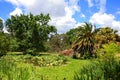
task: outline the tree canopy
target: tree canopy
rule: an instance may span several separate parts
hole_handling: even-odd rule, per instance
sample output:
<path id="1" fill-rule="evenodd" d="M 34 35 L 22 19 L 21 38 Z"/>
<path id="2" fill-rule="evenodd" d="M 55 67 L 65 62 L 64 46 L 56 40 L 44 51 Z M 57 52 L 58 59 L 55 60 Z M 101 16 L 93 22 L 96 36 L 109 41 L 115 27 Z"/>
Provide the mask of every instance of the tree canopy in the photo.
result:
<path id="1" fill-rule="evenodd" d="M 19 50 L 24 51 L 28 50 L 29 48 L 29 50 L 38 51 L 45 51 L 44 41 L 45 43 L 49 37 L 48 36 L 50 33 L 55 32 L 56 32 L 56 28 L 53 26 L 51 26 L 47 23 L 50 21 L 50 17 L 49 14 L 45 15 L 42 14 L 42 13 L 39 15 L 34 15 L 30 13 L 30 14 L 27 15 L 23 14 L 19 15 L 21 16 L 15 15 L 17 16 L 10 16 L 12 17 L 6 20 L 6 24 L 8 31 L 10 34 L 12 38 L 16 38 L 17 41 L 19 46 Z"/>

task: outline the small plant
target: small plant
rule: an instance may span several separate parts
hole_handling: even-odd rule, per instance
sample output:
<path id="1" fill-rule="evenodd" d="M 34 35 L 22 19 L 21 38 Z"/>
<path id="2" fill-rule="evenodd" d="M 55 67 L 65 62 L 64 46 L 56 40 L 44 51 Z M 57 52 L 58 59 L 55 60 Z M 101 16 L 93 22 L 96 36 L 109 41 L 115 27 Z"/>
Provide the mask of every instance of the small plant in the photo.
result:
<path id="1" fill-rule="evenodd" d="M 36 66 L 44 67 L 49 66 L 58 66 L 64 64 L 66 64 L 68 60 L 69 59 L 65 56 L 61 55 L 57 55 L 53 56 L 48 56 L 50 57 L 46 56 L 41 56 L 43 57 L 36 56 L 28 58 L 25 59 L 26 64 L 27 63 L 31 63 Z"/>

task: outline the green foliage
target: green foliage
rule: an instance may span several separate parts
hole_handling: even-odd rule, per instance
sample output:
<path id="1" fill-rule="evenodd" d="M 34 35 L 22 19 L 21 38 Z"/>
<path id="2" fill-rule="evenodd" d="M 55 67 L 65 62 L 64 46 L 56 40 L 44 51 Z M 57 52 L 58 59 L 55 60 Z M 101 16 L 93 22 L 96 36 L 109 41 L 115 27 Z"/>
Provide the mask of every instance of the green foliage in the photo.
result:
<path id="1" fill-rule="evenodd" d="M 1 58 L 0 61 L 0 73 L 1 73 L 3 74 L 0 74 L 0 78 L 3 80 L 5 79 L 6 80 L 30 80 L 31 73 L 29 72 L 28 68 L 24 68 L 26 67 L 21 68 L 17 67 L 17 64 L 12 60 L 8 60 L 11 58 L 7 57 L 7 59 L 5 58 Z"/>
<path id="2" fill-rule="evenodd" d="M 68 80 L 72 80 L 73 79 L 74 71 L 75 71 L 79 70 L 82 66 L 88 64 L 89 61 L 85 60 L 87 61 L 83 60 L 79 60 L 73 59 L 71 60 L 66 64 L 59 66 L 54 66 L 44 67 L 40 67 L 40 70 L 39 68 L 38 72 L 43 74 L 45 78 L 46 77 L 47 78 L 48 76 L 48 80 L 66 80 L 64 79 Z"/>
<path id="3" fill-rule="evenodd" d="M 0 58 L 0 79 L 2 80 L 66 80 L 64 79 L 69 80 L 73 79 L 74 71 L 76 71 L 84 65 L 88 64 L 90 62 L 87 60 L 80 60 L 70 59 L 67 57 L 65 57 L 61 55 L 51 54 L 51 56 L 48 52 L 47 54 L 43 53 L 43 55 L 41 52 L 41 56 L 33 56 L 26 54 L 28 55 L 16 55 L 21 53 L 15 52 L 14 53 L 10 53 L 7 55 Z M 30 63 L 31 60 L 32 62 L 32 60 L 37 63 L 40 63 L 40 61 L 43 60 L 43 65 L 47 65 L 44 63 L 49 62 L 51 62 L 51 65 L 48 65 L 43 67 L 43 66 L 41 67 L 37 65 Z M 39 60 L 40 58 L 41 60 Z M 27 61 L 29 62 L 26 62 Z M 9 79 L 8 78 L 9 76 Z"/>
<path id="4" fill-rule="evenodd" d="M 69 60 L 70 59 L 66 56 L 60 55 L 56 55 L 50 56 L 50 54 L 40 54 L 44 56 L 41 56 L 37 55 L 39 56 L 33 56 L 29 54 L 25 55 L 18 55 L 20 56 L 16 55 L 16 57 L 15 54 L 8 54 L 10 55 L 14 55 L 13 57 L 11 56 L 8 57 L 12 57 L 11 60 L 24 63 L 31 64 L 35 66 L 43 67 L 54 66 L 60 66 L 66 64 L 67 64 L 67 63 Z"/>
<path id="5" fill-rule="evenodd" d="M 106 55 L 102 57 L 103 58 L 99 60 L 100 65 L 103 65 L 99 67 L 103 70 L 104 78 L 106 80 L 112 79 L 113 80 L 119 80 L 120 78 L 120 62 L 119 58 L 118 61 L 116 57 L 113 56 L 115 55 L 110 54 L 106 54 Z"/>
<path id="6" fill-rule="evenodd" d="M 120 43 L 120 36 L 116 33 L 119 31 L 109 28 L 111 27 L 107 27 L 103 28 L 99 28 L 95 37 L 96 41 L 95 48 L 97 49 L 99 49 L 103 46 L 101 45 L 112 43 L 112 42 L 115 43 Z"/>
<path id="7" fill-rule="evenodd" d="M 118 39 L 119 37 L 117 33 L 119 31 L 109 28 L 111 27 L 106 27 L 104 28 L 100 28 L 97 34 L 99 35 L 98 39 L 99 38 L 103 45 L 104 44 L 111 42 L 116 42 L 117 41 L 117 37 Z M 100 38 L 101 38 L 102 39 L 100 39 Z"/>
<path id="8" fill-rule="evenodd" d="M 56 35 L 52 35 L 48 42 L 49 46 L 50 46 L 50 50 L 48 51 L 53 52 L 59 52 L 64 50 L 69 47 L 69 44 L 68 43 L 66 34 L 54 34 Z"/>
<path id="9" fill-rule="evenodd" d="M 79 69 L 79 72 L 76 72 L 74 76 L 74 80 L 104 80 L 102 76 L 103 76 L 102 70 L 99 69 L 97 64 L 93 63 L 92 63 L 88 65 L 83 67 L 80 71 Z"/>
<path id="10" fill-rule="evenodd" d="M 102 53 L 103 55 L 106 54 L 106 55 L 109 54 L 120 53 L 120 46 L 115 43 L 108 43 L 110 44 L 105 44 L 101 47 L 103 48 L 97 50 L 97 54 L 99 57 Z"/>
<path id="11" fill-rule="evenodd" d="M 9 47 L 9 41 L 5 34 L 1 32 L 0 33 L 0 57 L 6 54 Z"/>
<path id="12" fill-rule="evenodd" d="M 87 51 L 82 57 L 79 58 L 81 59 L 90 59 L 91 57 Z M 92 58 L 93 58 L 93 57 L 92 56 Z"/>
<path id="13" fill-rule="evenodd" d="M 74 80 L 119 80 L 120 78 L 120 60 L 119 59 L 115 59 L 117 58 L 113 56 L 115 55 L 108 54 L 110 55 L 105 55 L 101 58 L 96 61 L 91 62 L 89 65 L 83 67 L 80 71 L 75 73 L 74 78 Z"/>
<path id="14" fill-rule="evenodd" d="M 87 54 L 89 54 L 90 57 L 92 57 L 96 54 L 93 53 L 96 53 L 92 50 L 94 50 L 95 38 L 96 31 L 94 27 L 93 29 L 93 25 L 89 23 L 85 23 L 85 25 L 79 27 L 80 30 L 78 34 L 77 32 L 78 37 L 77 35 L 75 42 L 73 43 L 73 47 L 74 51 L 75 51 L 81 54 L 81 58 L 82 57 Z"/>
<path id="15" fill-rule="evenodd" d="M 22 63 L 23 64 L 16 62 L 18 61 L 15 61 L 12 57 L 9 56 L 3 57 L 0 59 L 0 80 L 46 80 L 47 78 L 42 75 L 41 77 L 39 73 L 39 77 L 38 74 L 38 72 L 34 70 L 36 69 L 32 68 L 34 67 L 30 65 L 29 66 Z"/>
<path id="16" fill-rule="evenodd" d="M 16 38 L 10 38 L 9 42 L 10 40 L 9 51 L 18 51 L 19 46 L 19 42 L 17 42 Z"/>
<path id="17" fill-rule="evenodd" d="M 82 58 L 89 58 L 94 56 L 97 57 L 96 52 L 96 51 L 102 47 L 102 45 L 107 44 L 113 42 L 118 44 L 119 42 L 120 44 L 120 36 L 116 33 L 119 31 L 109 28 L 111 27 L 100 28 L 96 29 L 96 26 L 89 23 L 85 23 L 84 25 L 78 26 L 78 28 L 72 29 L 66 33 L 69 45 L 70 44 L 72 44 L 72 47 L 75 52 L 76 53 L 80 53 Z M 110 50 L 114 52 L 112 49 Z M 75 53 L 74 56 L 75 58 Z"/>
<path id="18" fill-rule="evenodd" d="M 61 55 L 56 55 L 58 56 L 50 56 L 52 57 L 48 56 L 44 56 L 40 57 L 38 56 L 32 57 L 30 56 L 24 59 L 26 60 L 23 62 L 28 63 L 33 64 L 33 65 L 42 67 L 51 66 L 57 66 L 62 65 L 67 63 L 68 59 L 68 58 Z"/>
<path id="19" fill-rule="evenodd" d="M 67 40 L 70 45 L 72 45 L 72 44 L 76 38 L 80 30 L 80 28 L 74 28 L 76 29 L 71 29 L 66 33 L 67 37 Z"/>
<path id="20" fill-rule="evenodd" d="M 50 22 L 50 18 L 49 14 L 45 15 L 41 14 L 39 15 L 35 15 L 34 17 L 34 15 L 30 13 L 31 14 L 26 15 L 22 14 L 19 16 L 15 15 L 17 16 L 10 16 L 12 17 L 6 20 L 6 25 L 8 29 L 8 31 L 13 39 L 17 39 L 15 40 L 10 41 L 13 43 L 11 47 L 18 47 L 18 50 L 25 52 L 27 52 L 28 48 L 30 50 L 35 50 L 32 52 L 45 51 L 46 51 L 45 41 L 46 43 L 48 38 L 49 38 L 48 35 L 53 32 L 53 33 L 56 32 L 56 28 L 53 26 L 48 25 L 49 20 Z M 17 42 L 18 45 L 13 45 Z"/>

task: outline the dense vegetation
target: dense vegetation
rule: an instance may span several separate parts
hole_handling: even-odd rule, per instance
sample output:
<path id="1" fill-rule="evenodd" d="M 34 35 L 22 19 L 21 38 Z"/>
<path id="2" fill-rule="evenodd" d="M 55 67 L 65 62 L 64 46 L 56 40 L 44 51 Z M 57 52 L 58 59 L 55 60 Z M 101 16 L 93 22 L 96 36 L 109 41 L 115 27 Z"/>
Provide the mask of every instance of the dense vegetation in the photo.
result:
<path id="1" fill-rule="evenodd" d="M 109 43 L 111 44 L 107 44 L 103 45 L 103 49 L 98 50 L 101 51 L 97 53 L 99 53 L 99 55 L 98 59 L 91 61 L 91 63 L 82 67 L 82 69 L 76 72 L 74 76 L 74 80 L 119 80 L 120 78 L 120 57 L 116 56 L 117 53 L 120 53 L 120 47 L 119 47 L 115 44 L 113 43 Z M 105 52 L 105 54 L 102 53 Z"/>
<path id="2" fill-rule="evenodd" d="M 111 27 L 100 28 L 96 28 L 96 26 L 89 23 L 85 22 L 85 24 L 72 29 L 67 32 L 63 34 L 58 34 L 56 29 L 55 26 L 49 25 L 50 18 L 49 14 L 43 15 L 45 14 L 34 15 L 30 13 L 26 15 L 24 14 L 13 16 L 12 16 L 5 21 L 5 25 L 8 32 L 9 33 L 4 33 L 3 29 L 4 25 L 4 24 L 1 18 L 0 21 L 0 80 L 54 80 L 112 80 L 119 80 L 120 72 L 120 40 L 120 36 L 118 35 L 116 30 L 109 28 Z M 87 59 L 88 60 L 83 60 L 83 59 Z"/>
<path id="3" fill-rule="evenodd" d="M 6 35 L 2 32 L 0 32 L 0 57 L 6 54 L 9 47 L 9 41 Z"/>
<path id="4" fill-rule="evenodd" d="M 54 26 L 52 26 L 48 25 L 48 23 L 50 19 L 49 14 L 45 15 L 42 14 L 34 16 L 34 15 L 30 13 L 31 14 L 26 15 L 22 14 L 19 16 L 15 15 L 17 16 L 10 16 L 12 17 L 6 20 L 6 25 L 8 29 L 8 31 L 10 34 L 10 38 L 15 40 L 13 41 L 17 43 L 15 44 L 18 44 L 17 49 L 17 51 L 21 51 L 25 53 L 25 54 L 27 53 L 31 53 L 32 55 L 32 53 L 36 54 L 36 52 L 42 51 L 46 51 L 46 47 L 47 48 L 45 44 L 46 40 L 47 42 L 48 36 L 48 34 L 49 36 L 51 32 L 52 33 L 56 32 L 56 30 Z M 10 48 L 13 49 L 14 52 L 14 48 Z"/>

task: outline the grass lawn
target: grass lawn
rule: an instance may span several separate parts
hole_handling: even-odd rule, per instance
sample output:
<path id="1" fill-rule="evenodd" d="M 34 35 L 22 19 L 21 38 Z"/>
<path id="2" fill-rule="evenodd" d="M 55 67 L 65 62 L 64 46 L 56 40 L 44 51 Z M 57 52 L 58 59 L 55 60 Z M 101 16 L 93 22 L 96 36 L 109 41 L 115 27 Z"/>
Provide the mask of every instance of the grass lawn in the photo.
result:
<path id="1" fill-rule="evenodd" d="M 83 65 L 88 64 L 89 61 L 85 60 L 79 60 L 71 59 L 69 63 L 65 65 L 60 66 L 46 67 L 37 67 L 36 69 L 39 73 L 43 75 L 47 78 L 48 76 L 48 80 L 65 80 L 63 79 L 68 80 L 72 80 L 74 76 L 74 72 L 80 70 L 80 69 Z"/>
<path id="2" fill-rule="evenodd" d="M 34 65 L 30 63 L 25 63 L 23 62 L 25 58 L 28 58 L 28 56 L 31 58 L 31 56 L 29 55 L 13 55 L 15 54 L 13 53 L 12 52 L 12 56 L 11 53 L 7 54 L 9 55 L 4 56 L 6 60 L 7 59 L 9 60 L 7 61 L 14 60 L 15 63 L 17 63 L 17 67 L 29 69 L 26 71 L 29 71 L 30 77 L 32 76 L 32 78 L 27 80 L 34 80 L 32 79 L 37 80 L 42 80 L 42 77 L 41 79 L 42 75 L 44 79 L 43 80 L 72 80 L 74 76 L 75 71 L 76 71 L 80 70 L 82 66 L 87 64 L 91 61 L 89 60 L 78 60 L 66 57 L 68 58 L 68 60 L 66 64 L 64 64 L 57 66 L 52 66 L 42 67 Z M 58 56 L 54 54 L 55 55 L 45 55 L 37 56 L 37 58 L 38 60 L 40 57 L 40 60 L 42 56 L 43 58 L 46 57 L 49 59 L 47 60 L 53 60 L 51 59 L 55 57 L 53 56 Z M 16 71 L 19 69 L 17 68 L 13 70 L 14 72 L 13 71 L 13 76 L 18 73 Z M 36 56 L 32 56 L 33 57 L 32 58 L 36 57 Z M 16 67 L 12 66 L 11 69 L 12 67 L 14 68 Z M 29 73 L 25 73 L 23 74 L 27 74 Z M 14 53 L 17 54 L 20 54 L 18 53 Z M 12 72 L 11 75 L 12 77 Z M 0 68 L 2 68 L 1 66 Z"/>

